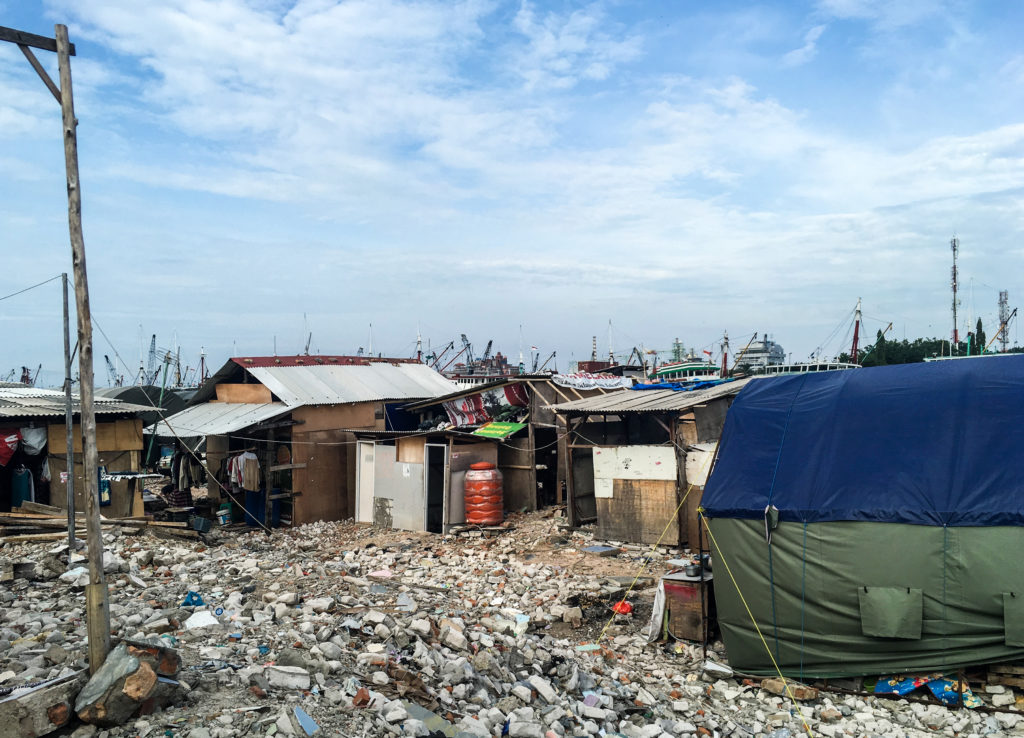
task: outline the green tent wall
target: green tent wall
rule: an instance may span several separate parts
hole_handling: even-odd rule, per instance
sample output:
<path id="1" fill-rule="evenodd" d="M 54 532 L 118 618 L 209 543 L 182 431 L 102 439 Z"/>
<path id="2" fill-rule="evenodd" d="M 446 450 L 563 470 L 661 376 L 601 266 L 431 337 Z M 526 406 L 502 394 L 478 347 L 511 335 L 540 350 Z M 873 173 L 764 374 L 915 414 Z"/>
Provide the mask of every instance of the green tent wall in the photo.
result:
<path id="1" fill-rule="evenodd" d="M 1024 355 L 1006 355 L 763 379 L 748 383 L 730 408 L 717 461 L 701 501 L 716 545 L 710 544 L 714 561 L 717 609 L 730 664 L 739 671 L 768 675 L 775 671 L 769 651 L 786 675 L 808 678 L 946 671 L 969 665 L 1024 659 L 1024 452 Z M 740 597 L 741 591 L 765 639 L 758 636 Z M 765 515 L 778 522 L 767 542 Z"/>

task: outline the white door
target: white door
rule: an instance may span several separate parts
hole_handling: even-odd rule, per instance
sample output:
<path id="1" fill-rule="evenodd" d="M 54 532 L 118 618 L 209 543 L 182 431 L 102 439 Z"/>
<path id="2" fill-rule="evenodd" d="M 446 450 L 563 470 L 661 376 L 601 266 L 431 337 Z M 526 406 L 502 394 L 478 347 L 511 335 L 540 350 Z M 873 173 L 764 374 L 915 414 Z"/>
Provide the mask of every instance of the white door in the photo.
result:
<path id="1" fill-rule="evenodd" d="M 373 523 L 373 518 L 375 447 L 374 441 L 359 441 L 357 448 L 358 457 L 357 470 L 357 485 L 356 522 Z"/>

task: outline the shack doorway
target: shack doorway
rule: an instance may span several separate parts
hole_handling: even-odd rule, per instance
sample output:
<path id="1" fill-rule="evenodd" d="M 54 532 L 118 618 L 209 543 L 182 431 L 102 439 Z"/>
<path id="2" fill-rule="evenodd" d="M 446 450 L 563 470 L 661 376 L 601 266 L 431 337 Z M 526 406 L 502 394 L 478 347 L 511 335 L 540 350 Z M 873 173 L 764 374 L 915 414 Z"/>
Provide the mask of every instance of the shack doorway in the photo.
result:
<path id="1" fill-rule="evenodd" d="M 558 436 L 555 428 L 536 427 L 535 432 L 535 456 L 534 460 L 536 472 L 537 487 L 536 494 L 536 505 L 538 509 L 560 503 L 558 483 Z"/>
<path id="2" fill-rule="evenodd" d="M 429 532 L 442 534 L 444 525 L 444 514 L 446 494 L 446 466 L 447 446 L 440 444 L 425 444 L 425 471 L 424 480 L 426 503 L 425 529 Z"/>

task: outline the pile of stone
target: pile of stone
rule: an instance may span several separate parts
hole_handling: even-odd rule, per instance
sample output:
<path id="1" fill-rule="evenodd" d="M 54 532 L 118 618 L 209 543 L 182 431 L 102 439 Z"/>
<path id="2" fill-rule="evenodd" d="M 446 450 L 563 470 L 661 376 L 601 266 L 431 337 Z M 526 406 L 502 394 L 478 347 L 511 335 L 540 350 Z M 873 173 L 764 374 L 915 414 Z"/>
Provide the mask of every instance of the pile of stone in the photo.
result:
<path id="1" fill-rule="evenodd" d="M 111 675 L 80 691 L 73 711 L 93 724 L 76 728 L 75 736 L 230 738 L 236 736 L 548 736 L 797 736 L 809 729 L 819 735 L 990 735 L 1024 731 L 1014 710 L 990 714 L 896 701 L 805 692 L 795 706 L 765 683 L 728 677 L 728 668 L 705 669 L 706 660 L 725 661 L 720 645 L 706 654 L 697 646 L 647 644 L 644 617 L 611 612 L 627 585 L 620 577 L 595 576 L 536 553 L 556 537 L 561 550 L 579 551 L 590 538 L 557 530 L 557 520 L 528 515 L 517 527 L 492 538 L 388 534 L 347 523 L 320 523 L 275 533 L 221 534 L 213 544 L 128 535 L 115 529 L 105 535 L 113 637 L 120 644 L 108 661 Z M 0 592 L 0 688 L 78 675 L 85 666 L 84 582 L 62 546 L 20 544 L 2 549 L 0 557 L 29 566 Z M 649 603 L 653 590 L 648 585 L 629 594 L 635 604 Z"/>

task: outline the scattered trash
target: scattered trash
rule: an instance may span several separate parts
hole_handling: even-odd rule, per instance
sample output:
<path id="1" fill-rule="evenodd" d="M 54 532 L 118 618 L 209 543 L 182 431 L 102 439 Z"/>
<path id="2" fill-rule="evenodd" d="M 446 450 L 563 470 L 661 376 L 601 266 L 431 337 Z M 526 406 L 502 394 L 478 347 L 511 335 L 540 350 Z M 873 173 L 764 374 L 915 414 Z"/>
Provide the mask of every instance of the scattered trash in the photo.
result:
<path id="1" fill-rule="evenodd" d="M 196 612 L 187 619 L 184 623 L 185 629 L 190 630 L 218 625 L 220 624 L 216 617 L 208 609 Z"/>
<path id="2" fill-rule="evenodd" d="M 709 659 L 704 661 L 702 668 L 704 673 L 717 678 L 731 678 L 734 673 L 731 667 L 713 661 Z"/>
<path id="3" fill-rule="evenodd" d="M 320 730 L 320 726 L 300 707 L 294 707 L 294 713 L 295 717 L 301 729 L 305 732 L 306 736 L 312 736 Z"/>
<path id="4" fill-rule="evenodd" d="M 949 706 L 960 706 L 960 695 L 957 690 L 961 683 L 956 680 L 947 678 L 939 675 L 884 679 L 879 679 L 873 691 L 877 694 L 889 694 L 906 695 L 925 685 L 939 701 Z M 963 707 L 974 708 L 981 706 L 983 702 L 973 693 L 967 683 L 963 681 L 962 686 Z"/>
<path id="5" fill-rule="evenodd" d="M 615 613 L 625 615 L 631 614 L 633 610 L 633 606 L 628 602 L 623 600 L 616 603 L 612 606 L 612 609 Z"/>
<path id="6" fill-rule="evenodd" d="M 582 549 L 585 552 L 594 554 L 603 557 L 616 555 L 620 553 L 621 549 L 614 547 L 598 545 L 594 545 L 586 547 Z"/>
<path id="7" fill-rule="evenodd" d="M 189 591 L 183 601 L 181 606 L 185 607 L 196 606 L 203 606 L 205 603 L 200 595 L 194 591 Z"/>

